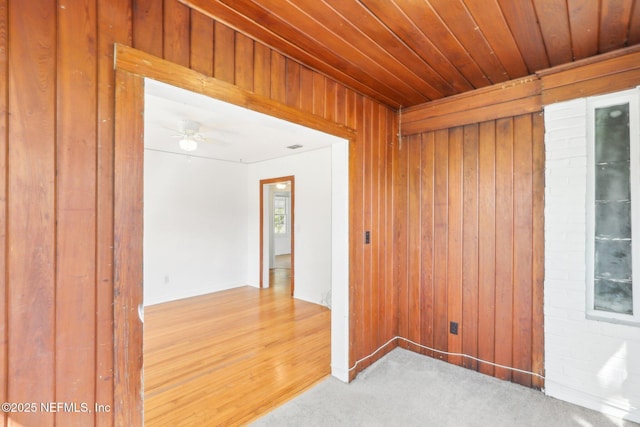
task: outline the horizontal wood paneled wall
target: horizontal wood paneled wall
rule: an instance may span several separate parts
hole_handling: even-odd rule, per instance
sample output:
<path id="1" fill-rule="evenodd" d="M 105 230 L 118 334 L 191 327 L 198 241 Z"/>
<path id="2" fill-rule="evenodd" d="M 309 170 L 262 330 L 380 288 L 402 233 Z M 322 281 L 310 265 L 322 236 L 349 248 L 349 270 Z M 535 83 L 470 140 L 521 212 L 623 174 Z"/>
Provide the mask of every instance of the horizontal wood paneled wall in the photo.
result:
<path id="1" fill-rule="evenodd" d="M 288 58 L 173 0 L 76 0 L 58 5 L 50 1 L 0 0 L 0 252 L 0 319 L 0 395 L 3 401 L 24 402 L 95 402 L 114 407 L 113 358 L 113 217 L 114 95 L 113 44 L 128 45 L 320 117 L 356 129 L 358 135 L 351 147 L 351 319 L 351 361 L 367 355 L 395 334 L 393 289 L 389 264 L 391 235 L 389 185 L 391 168 L 387 150 L 397 130 L 396 112 Z M 115 425 L 114 412 L 4 413 L 0 425 Z M 364 246 L 363 231 L 371 230 L 373 244 Z"/>
<path id="2" fill-rule="evenodd" d="M 544 173 L 543 120 L 540 112 L 418 133 L 404 138 L 402 144 L 394 147 L 393 197 L 394 233 L 394 278 L 398 287 L 398 334 L 422 345 L 445 352 L 464 354 L 502 365 L 543 374 L 542 306 L 543 264 L 543 177 Z M 446 355 L 401 342 L 401 346 L 504 379 L 508 379 L 527 386 L 541 387 L 542 383 L 529 375 L 517 373 L 464 357 Z M 457 322 L 460 328 L 457 336 L 449 332 L 450 322 Z"/>

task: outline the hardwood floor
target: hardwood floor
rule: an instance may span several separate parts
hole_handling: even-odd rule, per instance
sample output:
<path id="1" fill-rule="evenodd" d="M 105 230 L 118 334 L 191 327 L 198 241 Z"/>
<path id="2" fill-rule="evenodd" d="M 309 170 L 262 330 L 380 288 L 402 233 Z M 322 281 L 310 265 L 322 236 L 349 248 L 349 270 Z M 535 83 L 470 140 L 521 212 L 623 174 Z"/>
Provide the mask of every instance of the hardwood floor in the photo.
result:
<path id="1" fill-rule="evenodd" d="M 324 307 L 291 298 L 287 284 L 287 269 L 272 270 L 276 285 L 267 289 L 245 287 L 148 307 L 145 311 L 144 336 L 144 413 L 146 426 L 228 426 L 245 424 L 259 417 L 315 384 L 330 373 L 330 311 Z"/>

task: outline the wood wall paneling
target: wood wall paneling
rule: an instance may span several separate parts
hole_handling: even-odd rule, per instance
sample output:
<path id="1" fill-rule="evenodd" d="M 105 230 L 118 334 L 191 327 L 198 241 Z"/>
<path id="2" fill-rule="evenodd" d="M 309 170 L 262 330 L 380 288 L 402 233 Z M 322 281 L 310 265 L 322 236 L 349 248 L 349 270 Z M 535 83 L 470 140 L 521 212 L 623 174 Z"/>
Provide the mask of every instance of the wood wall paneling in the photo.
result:
<path id="1" fill-rule="evenodd" d="M 514 168 L 513 201 L 514 216 L 513 221 L 513 284 L 513 366 L 518 369 L 531 371 L 532 350 L 532 302 L 533 285 L 532 281 L 533 247 L 533 182 L 532 178 L 533 140 L 533 127 L 531 114 L 514 118 L 514 141 L 513 160 Z M 531 376 L 516 371 L 513 375 L 514 381 L 526 386 L 531 386 Z"/>
<path id="2" fill-rule="evenodd" d="M 404 138 L 408 151 L 396 150 L 394 161 L 394 275 L 399 294 L 398 307 L 400 314 L 399 335 L 440 351 L 418 350 L 423 353 L 491 375 L 539 388 L 544 384 L 538 377 L 534 382 L 531 375 L 493 367 L 492 363 L 540 373 L 543 365 L 542 316 L 541 304 L 543 235 L 541 218 L 543 201 L 543 124 L 539 113 L 509 117 L 413 135 Z M 441 352 L 458 353 L 478 358 L 491 363 L 482 363 L 465 356 L 447 355 Z M 450 333 L 450 322 L 458 322 L 458 334 Z M 398 218 L 406 218 L 406 225 Z"/>
<path id="3" fill-rule="evenodd" d="M 208 17 L 195 10 L 190 10 L 191 17 L 190 18 L 190 40 L 191 44 L 189 64 L 192 69 L 207 76 L 213 76 L 214 52 L 214 22 Z"/>
<path id="4" fill-rule="evenodd" d="M 114 320 L 113 303 L 114 299 L 113 278 L 113 196 L 113 164 L 115 108 L 115 76 L 113 71 L 114 57 L 114 42 L 132 44 L 131 2 L 127 0 L 115 0 L 108 3 L 98 1 L 98 68 L 97 72 L 98 88 L 97 112 L 98 126 L 97 144 L 96 211 L 96 333 L 95 341 L 96 363 L 95 379 L 96 383 L 95 403 L 112 409 L 114 406 L 113 370 L 114 344 Z M 113 425 L 113 411 L 95 412 L 96 421 L 95 425 L 108 427 Z"/>
<path id="5" fill-rule="evenodd" d="M 448 312 L 448 260 L 449 256 L 448 245 L 448 225 L 448 191 L 449 187 L 448 176 L 449 152 L 449 133 L 448 129 L 436 131 L 434 136 L 435 152 L 434 183 L 435 187 L 434 196 L 434 274 L 434 289 L 433 348 L 442 351 L 448 351 L 448 333 L 449 329 Z M 445 360 L 449 360 L 443 353 L 436 353 L 435 357 Z"/>
<path id="6" fill-rule="evenodd" d="M 95 425 L 141 424 L 134 394 L 140 379 L 131 377 L 123 384 L 128 368 L 134 372 L 141 360 L 136 355 L 114 367 L 114 352 L 135 338 L 136 329 L 126 336 L 121 323 L 114 326 L 113 295 L 132 298 L 130 310 L 138 310 L 134 295 L 123 295 L 123 279 L 135 283 L 138 278 L 113 277 L 114 248 L 124 243 L 113 239 L 115 185 L 123 186 L 114 170 L 115 85 L 113 66 L 113 42 L 133 46 L 156 59 L 164 58 L 229 83 L 222 92 L 209 93 L 223 97 L 239 85 L 285 105 L 284 117 L 317 129 L 320 118 L 333 120 L 336 133 L 356 128 L 350 148 L 350 225 L 351 363 L 362 358 L 402 331 L 439 350 L 476 348 L 481 359 L 499 362 L 508 361 L 543 374 L 542 284 L 544 152 L 541 104 L 632 87 L 640 82 L 639 48 L 632 48 L 495 87 L 481 93 L 484 103 L 470 95 L 407 110 L 403 132 L 416 134 L 409 149 L 407 137 L 397 142 L 397 113 L 313 70 L 315 62 L 293 65 L 290 59 L 173 0 L 116 0 L 82 1 L 60 7 L 50 2 L 0 2 L 0 251 L 0 293 L 6 297 L 0 311 L 0 371 L 2 400 L 46 402 L 65 397 L 109 405 L 118 412 L 95 414 Z M 42 426 L 85 422 L 62 414 L 4 414 L 4 422 Z M 452 339 L 447 330 L 452 317 L 461 318 L 461 335 Z M 476 369 L 503 378 L 507 373 L 479 362 Z M 460 268 L 460 258 L 474 257 L 477 249 L 477 280 L 474 266 Z M 190 74 L 194 87 L 210 90 L 201 74 Z M 362 237 L 366 226 L 372 233 L 372 244 L 365 248 Z M 352 376 L 385 353 L 381 352 L 352 371 Z M 515 275 L 531 287 L 522 290 L 509 278 Z M 525 14 L 500 1 L 507 15 Z M 466 125 L 460 139 L 448 129 Z M 477 125 L 477 153 L 471 147 Z M 137 232 L 140 225 L 132 222 L 126 230 Z M 468 305 L 474 298 L 476 280 L 478 306 Z M 544 381 L 534 378 L 531 385 L 540 388 Z M 515 374 L 512 379 L 526 384 L 527 379 Z M 532 134 L 530 143 L 519 141 L 526 134 Z M 530 347 L 514 348 L 529 339 Z M 123 313 L 135 320 L 138 312 Z M 248 105 L 256 100 L 250 96 L 244 97 Z M 364 88 L 351 78 L 354 88 Z M 477 325 L 467 323 L 477 315 Z M 418 162 L 408 152 L 419 154 Z"/>
<path id="7" fill-rule="evenodd" d="M 397 305 L 398 315 L 396 328 L 398 336 L 407 337 L 408 331 L 408 318 L 410 314 L 408 310 L 408 229 L 409 219 L 407 194 L 408 190 L 408 147 L 409 141 L 402 139 L 395 147 L 392 160 L 393 172 L 393 262 L 394 299 Z M 399 345 L 406 348 L 406 342 L 400 340 Z"/>
<path id="8" fill-rule="evenodd" d="M 144 51 L 155 56 L 162 57 L 164 49 L 163 48 L 164 36 L 158 36 L 163 34 L 164 30 L 163 15 L 164 17 L 163 1 L 153 0 L 137 0 L 133 3 L 132 15 L 133 43 L 133 47 Z M 114 25 L 123 25 L 123 22 L 114 22 Z"/>
<path id="9" fill-rule="evenodd" d="M 114 425 L 142 426 L 142 336 L 143 330 L 138 311 L 143 302 L 142 252 L 143 218 L 142 204 L 143 194 L 143 169 L 144 157 L 143 153 L 144 139 L 143 119 L 134 120 L 130 117 L 144 117 L 144 78 L 117 69 L 116 74 L 116 89 L 114 173 L 114 347 Z"/>
<path id="10" fill-rule="evenodd" d="M 541 102 L 545 105 L 568 100 L 626 89 L 637 86 L 640 81 L 640 46 L 635 46 L 622 51 L 615 51 L 597 58 L 592 58 L 579 61 L 564 66 L 560 66 L 538 73 L 541 84 Z"/>
<path id="11" fill-rule="evenodd" d="M 235 84 L 239 87 L 246 90 L 253 91 L 254 89 L 254 71 L 255 67 L 254 62 L 254 41 L 242 34 L 236 34 L 235 47 L 235 56 L 234 61 L 236 65 L 235 70 Z"/>
<path id="12" fill-rule="evenodd" d="M 2 84 L 8 84 L 8 139 L 7 216 L 7 250 L 5 254 L 7 274 L 6 304 L 7 352 L 7 368 L 8 372 L 6 400 L 10 402 L 50 402 L 55 400 L 56 382 L 56 315 L 55 311 L 56 291 L 56 215 L 55 204 L 56 182 L 56 31 L 57 9 L 53 2 L 22 2 L 19 7 L 9 7 L 8 12 L 8 42 L 9 76 Z M 11 413 L 7 415 L 8 422 L 17 425 L 49 426 L 54 424 L 54 414 L 45 412 L 31 413 Z M 65 332 L 74 334 L 74 326 Z M 76 349 L 64 349 L 70 353 Z"/>
<path id="13" fill-rule="evenodd" d="M 462 273 L 462 315 L 460 319 L 460 331 L 462 338 L 462 345 L 461 352 L 471 356 L 477 357 L 478 337 L 478 289 L 479 285 L 478 278 L 478 223 L 479 219 L 478 204 L 478 178 L 479 124 L 472 124 L 464 127 L 462 160 L 463 158 L 463 205 L 462 258 L 464 265 Z M 462 361 L 463 366 L 473 369 L 477 369 L 477 361 L 464 357 Z"/>
<path id="14" fill-rule="evenodd" d="M 419 319 L 420 325 L 420 342 L 427 347 L 434 348 L 434 315 L 435 309 L 434 294 L 434 198 L 435 184 L 434 180 L 435 160 L 435 153 L 434 132 L 420 134 L 420 168 L 421 190 L 420 194 L 421 216 L 421 233 L 420 250 L 421 256 L 420 289 L 420 305 L 422 314 Z M 433 357 L 434 353 L 430 350 L 421 349 L 422 353 Z"/>
<path id="15" fill-rule="evenodd" d="M 490 361 L 494 360 L 495 349 L 493 344 L 495 340 L 495 288 L 496 278 L 495 274 L 496 258 L 495 246 L 496 242 L 496 224 L 495 159 L 495 121 L 481 122 L 479 128 L 478 153 L 478 237 L 479 241 L 478 266 L 478 324 L 477 328 L 478 340 L 478 358 L 483 360 Z M 495 372 L 492 365 L 481 363 L 479 367 L 480 372 L 491 375 Z"/>
<path id="16" fill-rule="evenodd" d="M 95 336 L 95 316 L 96 308 L 95 287 L 86 285 L 95 282 L 96 268 L 96 148 L 97 136 L 97 83 L 96 78 L 97 64 L 94 60 L 96 48 L 95 25 L 97 12 L 95 2 L 87 0 L 68 4 L 58 13 L 57 96 L 56 170 L 57 174 L 55 207 L 57 224 L 56 237 L 55 339 L 56 353 L 55 361 L 56 365 L 55 378 L 65 378 L 65 381 L 56 381 L 55 396 L 56 401 L 69 402 L 95 402 L 95 345 L 91 342 Z M 94 421 L 94 414 L 88 412 L 80 413 L 60 411 L 55 414 L 55 423 L 71 426 L 84 426 Z"/>
<path id="17" fill-rule="evenodd" d="M 414 218 L 421 218 L 422 207 L 421 202 L 421 158 L 421 150 L 420 135 L 413 135 L 406 138 L 406 145 L 404 149 L 407 157 L 408 181 L 407 195 L 408 199 L 407 214 L 407 265 L 408 269 L 406 298 L 407 324 L 398 332 L 403 336 L 415 342 L 420 342 L 421 324 L 418 314 L 423 311 L 421 305 L 422 300 L 421 295 L 423 291 L 421 287 L 413 285 L 420 283 L 422 262 L 421 251 L 421 221 L 410 220 Z M 409 343 L 406 347 L 413 351 L 420 351 L 419 347 Z"/>
<path id="18" fill-rule="evenodd" d="M 8 0 L 0 0 L 0 255 L 0 293 L 3 297 L 0 308 L 0 402 L 7 402 L 7 390 L 9 375 L 7 363 L 8 327 L 7 316 L 8 310 L 7 263 L 6 265 L 8 223 L 7 218 L 7 208 L 8 138 L 8 85 L 2 82 L 8 82 Z M 5 426 L 7 422 L 7 414 L 3 412 L 0 416 L 0 425 Z"/>
<path id="19" fill-rule="evenodd" d="M 506 366 L 512 366 L 513 328 L 513 255 L 514 251 L 513 240 L 513 181 L 514 177 L 513 154 L 513 118 L 504 118 L 496 121 L 496 158 L 495 162 L 496 180 L 496 268 L 495 313 L 495 363 Z M 497 377 L 503 379 L 511 379 L 511 371 L 500 368 L 496 368 L 495 372 Z"/>
<path id="20" fill-rule="evenodd" d="M 533 115 L 532 154 L 532 229 L 533 249 L 532 264 L 532 353 L 531 370 L 539 375 L 532 378 L 532 386 L 538 389 L 544 388 L 544 378 L 545 373 L 544 364 L 544 259 L 544 192 L 545 160 L 544 137 L 544 124 L 543 113 Z"/>
<path id="21" fill-rule="evenodd" d="M 236 35 L 235 31 L 223 24 L 216 22 L 214 32 L 214 77 L 223 81 L 233 84 L 235 83 L 235 55 L 236 49 L 235 45 Z"/>
<path id="22" fill-rule="evenodd" d="M 189 8 L 176 0 L 163 0 L 164 9 L 163 12 L 163 27 L 162 35 L 164 39 L 163 46 L 163 53 L 162 57 L 174 63 L 188 67 L 190 64 L 190 42 L 191 24 L 190 20 L 191 16 Z"/>
<path id="23" fill-rule="evenodd" d="M 458 324 L 459 328 L 458 334 L 449 333 L 447 349 L 452 353 L 460 353 L 462 348 L 461 342 L 462 306 L 462 260 L 463 190 L 462 164 L 463 144 L 463 127 L 456 127 L 449 130 L 448 182 L 449 186 L 448 195 L 448 232 L 447 285 L 447 323 L 454 322 Z M 449 362 L 460 365 L 462 360 L 457 356 L 448 356 Z"/>

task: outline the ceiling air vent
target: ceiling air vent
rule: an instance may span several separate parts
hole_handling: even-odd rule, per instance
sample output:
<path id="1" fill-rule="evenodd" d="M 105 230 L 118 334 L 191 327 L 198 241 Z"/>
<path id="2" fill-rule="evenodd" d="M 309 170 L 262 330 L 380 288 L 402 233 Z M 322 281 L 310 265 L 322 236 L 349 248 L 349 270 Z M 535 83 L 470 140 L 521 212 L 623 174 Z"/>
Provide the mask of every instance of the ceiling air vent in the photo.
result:
<path id="1" fill-rule="evenodd" d="M 303 146 L 299 144 L 293 144 L 295 145 L 287 146 L 286 148 L 294 150 L 297 149 L 302 148 Z"/>

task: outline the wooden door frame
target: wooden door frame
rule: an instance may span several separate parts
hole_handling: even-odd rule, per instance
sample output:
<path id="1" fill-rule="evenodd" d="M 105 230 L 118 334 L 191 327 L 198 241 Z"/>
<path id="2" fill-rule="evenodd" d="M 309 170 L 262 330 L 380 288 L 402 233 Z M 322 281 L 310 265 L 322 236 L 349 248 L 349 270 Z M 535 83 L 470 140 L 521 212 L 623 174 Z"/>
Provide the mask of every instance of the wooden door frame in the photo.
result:
<path id="1" fill-rule="evenodd" d="M 114 147 L 114 230 L 114 290 L 113 325 L 114 425 L 142 426 L 143 416 L 142 372 L 143 360 L 143 326 L 139 311 L 143 303 L 143 178 L 144 156 L 144 78 L 149 78 L 314 129 L 348 140 L 351 147 L 356 139 L 356 131 L 350 128 L 216 79 L 127 46 L 114 44 L 115 90 Z M 354 157 L 349 156 L 349 169 L 353 170 Z M 353 186 L 353 179 L 349 173 L 349 188 Z M 348 286 L 351 301 L 352 287 Z"/>
<path id="2" fill-rule="evenodd" d="M 259 250 L 260 256 L 260 282 L 260 288 L 264 287 L 263 279 L 264 267 L 264 197 L 264 185 L 265 185 L 288 181 L 291 183 L 291 198 L 290 203 L 291 209 L 290 218 L 291 216 L 290 229 L 291 253 L 290 282 L 291 294 L 292 297 L 294 294 L 295 278 L 295 266 L 294 262 L 295 256 L 295 240 L 294 235 L 295 213 L 295 176 L 291 175 L 277 178 L 264 179 L 260 180 L 260 225 L 259 230 L 260 236 L 259 240 L 260 244 Z"/>

